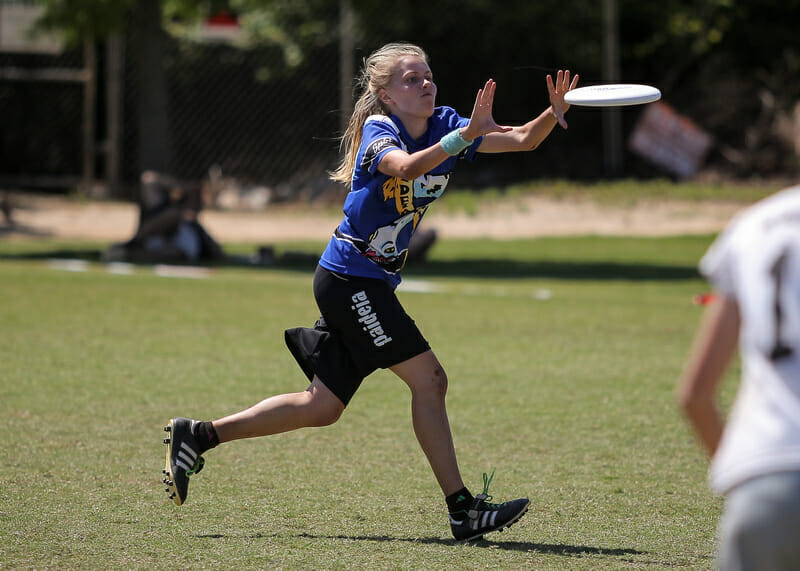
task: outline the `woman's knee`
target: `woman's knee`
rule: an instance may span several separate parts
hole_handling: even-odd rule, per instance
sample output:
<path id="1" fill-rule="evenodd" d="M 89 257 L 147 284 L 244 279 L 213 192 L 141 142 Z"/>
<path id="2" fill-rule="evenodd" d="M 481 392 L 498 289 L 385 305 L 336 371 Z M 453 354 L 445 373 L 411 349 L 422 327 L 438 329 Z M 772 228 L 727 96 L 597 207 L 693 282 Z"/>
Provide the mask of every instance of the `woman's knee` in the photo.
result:
<path id="1" fill-rule="evenodd" d="M 307 407 L 308 422 L 310 426 L 326 426 L 334 424 L 341 416 L 345 407 L 338 399 L 326 399 L 314 394 L 309 394 L 309 399 Z"/>
<path id="2" fill-rule="evenodd" d="M 448 386 L 448 378 L 446 372 L 431 350 L 391 367 L 392 371 L 400 377 L 409 387 L 414 395 L 420 397 L 443 399 L 446 394 Z"/>
<path id="3" fill-rule="evenodd" d="M 446 373 L 442 367 L 437 366 L 430 372 L 426 374 L 417 382 L 412 385 L 412 391 L 419 395 L 425 395 L 442 399 L 446 396 L 448 385 L 448 378 Z"/>

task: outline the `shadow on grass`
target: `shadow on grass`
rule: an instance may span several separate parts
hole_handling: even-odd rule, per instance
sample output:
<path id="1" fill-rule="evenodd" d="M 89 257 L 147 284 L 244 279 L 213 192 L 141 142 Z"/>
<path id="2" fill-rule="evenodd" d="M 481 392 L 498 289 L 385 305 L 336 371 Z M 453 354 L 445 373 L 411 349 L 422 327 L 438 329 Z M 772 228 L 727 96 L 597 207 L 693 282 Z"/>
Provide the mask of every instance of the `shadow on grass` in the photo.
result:
<path id="1" fill-rule="evenodd" d="M 526 553 L 535 553 L 568 557 L 577 557 L 600 556 L 617 558 L 622 561 L 646 565 L 654 565 L 662 568 L 679 567 L 685 567 L 686 563 L 681 561 L 669 562 L 662 560 L 651 560 L 638 558 L 630 559 L 628 557 L 652 555 L 648 552 L 630 548 L 607 548 L 582 545 L 550 544 L 545 543 L 510 541 L 489 541 L 484 539 L 466 543 L 444 538 L 434 537 L 424 538 L 396 537 L 385 535 L 332 535 L 305 533 L 300 533 L 295 537 L 314 540 L 340 540 L 384 543 L 399 542 L 456 547 L 467 545 L 475 548 L 496 549 Z M 231 537 L 226 534 L 203 534 L 194 536 L 201 539 L 225 539 Z M 246 536 L 250 539 L 263 539 L 271 537 L 277 537 L 281 534 L 265 534 L 257 533 Z M 711 562 L 712 557 L 705 555 L 697 555 L 693 558 Z"/>
<path id="2" fill-rule="evenodd" d="M 667 281 L 693 280 L 700 278 L 695 266 L 663 265 L 645 262 L 630 262 L 534 261 L 524 261 L 513 259 L 494 258 L 490 259 L 428 260 L 411 264 L 402 272 L 404 276 L 417 278 L 454 277 L 507 279 L 524 278 L 539 278 L 585 280 Z M 257 270 L 285 270 L 309 273 L 314 271 L 317 259 L 316 255 L 304 252 L 289 252 L 277 257 L 269 264 L 259 264 L 244 256 L 232 256 L 222 260 L 208 263 L 194 263 L 190 265 L 214 268 L 247 268 Z M 0 253 L 0 260 L 22 260 L 75 259 L 96 263 L 102 262 L 101 252 L 96 250 L 57 249 L 59 250 L 13 253 Z M 156 261 L 134 263 L 145 268 Z"/>
<path id="3" fill-rule="evenodd" d="M 502 549 L 510 551 L 531 552 L 567 556 L 598 555 L 619 557 L 629 555 L 642 555 L 647 553 L 636 549 L 613 548 L 603 548 L 573 545 L 546 544 L 531 542 L 503 541 L 495 541 L 479 540 L 466 543 L 444 538 L 420 538 L 394 537 L 386 535 L 328 535 L 305 533 L 300 533 L 296 537 L 307 539 L 323 539 L 327 540 L 338 539 L 352 541 L 383 542 L 403 542 L 419 544 L 451 546 L 469 545 L 474 547 L 483 548 Z M 229 537 L 224 534 L 204 534 L 195 536 L 202 539 L 223 539 Z M 247 537 L 254 540 L 275 536 L 275 535 L 254 534 Z"/>
<path id="4" fill-rule="evenodd" d="M 481 548 L 501 549 L 511 551 L 549 554 L 565 556 L 598 555 L 618 557 L 629 555 L 642 555 L 647 553 L 636 549 L 614 548 L 603 548 L 587 546 L 550 544 L 530 542 L 480 540 L 467 543 L 471 546 Z M 412 538 L 384 536 L 376 536 L 318 535 L 306 533 L 301 533 L 297 537 L 312 539 L 339 539 L 361 541 L 384 542 L 403 542 L 436 545 L 459 546 L 465 544 L 451 539 L 441 538 Z"/>

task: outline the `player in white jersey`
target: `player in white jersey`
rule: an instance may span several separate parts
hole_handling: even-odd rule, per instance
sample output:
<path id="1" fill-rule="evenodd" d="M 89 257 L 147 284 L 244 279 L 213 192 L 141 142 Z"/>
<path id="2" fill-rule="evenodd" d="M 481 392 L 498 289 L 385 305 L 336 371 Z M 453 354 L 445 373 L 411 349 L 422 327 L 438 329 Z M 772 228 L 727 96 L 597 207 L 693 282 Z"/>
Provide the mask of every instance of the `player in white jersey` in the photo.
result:
<path id="1" fill-rule="evenodd" d="M 716 300 L 708 307 L 678 386 L 678 399 L 687 419 L 711 457 L 710 483 L 714 491 L 725 496 L 725 508 L 719 527 L 718 566 L 724 570 L 750 569 L 767 570 L 800 569 L 800 185 L 770 196 L 737 215 L 700 261 L 700 271 L 715 288 Z M 725 372 L 738 347 L 742 365 L 742 380 L 728 421 L 723 420 L 715 396 Z"/>

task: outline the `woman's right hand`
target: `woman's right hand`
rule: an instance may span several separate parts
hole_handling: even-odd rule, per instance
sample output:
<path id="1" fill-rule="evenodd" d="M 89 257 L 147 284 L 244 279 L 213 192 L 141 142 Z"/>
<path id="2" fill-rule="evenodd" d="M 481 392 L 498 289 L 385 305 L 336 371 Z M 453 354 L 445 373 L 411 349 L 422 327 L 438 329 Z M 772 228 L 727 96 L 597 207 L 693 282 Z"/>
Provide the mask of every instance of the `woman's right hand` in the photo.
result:
<path id="1" fill-rule="evenodd" d="M 493 79 L 489 79 L 483 88 L 478 91 L 469 124 L 462 130 L 461 135 L 465 140 L 470 141 L 492 132 L 506 132 L 511 130 L 511 127 L 498 125 L 493 118 L 493 101 L 496 88 L 496 83 Z"/>

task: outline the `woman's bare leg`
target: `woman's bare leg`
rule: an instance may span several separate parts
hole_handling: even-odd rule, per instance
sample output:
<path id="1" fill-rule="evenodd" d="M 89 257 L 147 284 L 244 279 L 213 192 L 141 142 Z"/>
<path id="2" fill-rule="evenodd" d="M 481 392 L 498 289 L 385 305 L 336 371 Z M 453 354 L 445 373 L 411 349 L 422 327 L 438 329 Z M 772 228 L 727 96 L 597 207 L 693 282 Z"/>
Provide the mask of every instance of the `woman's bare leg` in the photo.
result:
<path id="1" fill-rule="evenodd" d="M 239 439 L 257 437 L 285 432 L 305 427 L 330 425 L 338 420 L 344 409 L 343 403 L 315 376 L 308 389 L 302 392 L 277 395 L 266 399 L 247 409 L 214 421 L 213 425 L 221 443 Z"/>
<path id="2" fill-rule="evenodd" d="M 416 436 L 430 464 L 436 478 L 445 496 L 461 490 L 464 486 L 458 466 L 445 405 L 445 398 L 447 387 L 447 375 L 432 351 L 428 351 L 390 368 L 410 387 L 412 394 L 412 419 Z"/>

